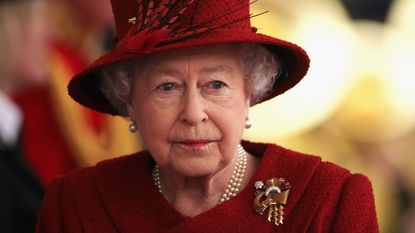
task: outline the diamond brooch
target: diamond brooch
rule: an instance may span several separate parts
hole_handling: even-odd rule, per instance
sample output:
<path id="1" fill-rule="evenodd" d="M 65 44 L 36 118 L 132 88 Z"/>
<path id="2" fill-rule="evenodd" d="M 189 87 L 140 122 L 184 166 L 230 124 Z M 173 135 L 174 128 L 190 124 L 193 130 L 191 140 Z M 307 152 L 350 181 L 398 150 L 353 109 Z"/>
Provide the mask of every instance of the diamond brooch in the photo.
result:
<path id="1" fill-rule="evenodd" d="M 267 211 L 267 222 L 273 222 L 277 226 L 282 225 L 283 223 L 284 205 L 287 203 L 288 196 L 290 188 L 290 184 L 283 178 L 271 178 L 264 183 L 263 181 L 257 181 L 254 185 L 256 190 L 255 197 L 253 204 L 256 212 L 261 215 Z"/>

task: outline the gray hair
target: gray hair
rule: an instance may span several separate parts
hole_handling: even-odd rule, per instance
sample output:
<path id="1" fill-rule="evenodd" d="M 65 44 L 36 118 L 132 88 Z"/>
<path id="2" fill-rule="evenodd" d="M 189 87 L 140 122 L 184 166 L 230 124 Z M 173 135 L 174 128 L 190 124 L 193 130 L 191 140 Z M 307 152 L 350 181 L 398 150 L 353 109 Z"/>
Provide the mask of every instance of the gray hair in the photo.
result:
<path id="1" fill-rule="evenodd" d="M 238 50 L 240 55 L 240 59 L 243 71 L 245 83 L 247 90 L 250 94 L 251 106 L 261 101 L 272 89 L 281 68 L 281 64 L 279 58 L 271 53 L 268 49 L 260 45 L 243 43 L 245 44 L 238 44 Z M 134 85 L 134 80 L 137 64 L 140 63 L 140 59 L 118 63 L 102 69 L 102 74 L 101 89 L 113 108 L 122 116 L 128 116 L 127 107 L 130 102 L 132 94 L 132 88 Z"/>

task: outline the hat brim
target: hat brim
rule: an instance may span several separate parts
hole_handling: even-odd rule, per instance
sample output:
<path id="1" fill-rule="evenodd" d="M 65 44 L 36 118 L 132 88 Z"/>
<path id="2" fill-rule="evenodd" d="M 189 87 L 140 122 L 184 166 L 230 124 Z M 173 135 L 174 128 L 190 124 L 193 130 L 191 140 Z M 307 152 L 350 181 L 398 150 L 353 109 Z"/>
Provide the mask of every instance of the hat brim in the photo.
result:
<path id="1" fill-rule="evenodd" d="M 204 35 L 197 36 L 173 43 L 159 46 L 154 49 L 153 54 L 163 52 L 189 47 L 231 43 L 250 43 L 261 44 L 267 48 L 281 60 L 288 75 L 278 77 L 271 91 L 258 103 L 266 101 L 285 92 L 297 84 L 306 74 L 308 70 L 310 62 L 309 58 L 305 51 L 300 47 L 292 43 L 265 35 L 253 32 L 252 33 L 224 30 L 217 30 Z M 143 54 L 133 53 L 118 53 L 115 49 L 100 57 L 83 71 L 75 76 L 69 83 L 68 88 L 69 95 L 76 101 L 82 105 L 100 112 L 115 115 L 119 115 L 102 93 L 100 87 L 100 70 L 104 67 L 144 56 Z"/>

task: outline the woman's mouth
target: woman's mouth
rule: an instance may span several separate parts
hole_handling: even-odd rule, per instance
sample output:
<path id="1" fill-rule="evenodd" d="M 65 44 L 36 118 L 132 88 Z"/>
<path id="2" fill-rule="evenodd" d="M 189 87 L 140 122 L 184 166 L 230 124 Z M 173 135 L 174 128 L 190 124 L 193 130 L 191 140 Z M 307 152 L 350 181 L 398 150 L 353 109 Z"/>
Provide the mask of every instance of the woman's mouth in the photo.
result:
<path id="1" fill-rule="evenodd" d="M 194 149 L 201 149 L 207 146 L 207 145 L 212 142 L 208 140 L 186 140 L 188 141 L 183 141 L 179 143 L 187 147 Z"/>

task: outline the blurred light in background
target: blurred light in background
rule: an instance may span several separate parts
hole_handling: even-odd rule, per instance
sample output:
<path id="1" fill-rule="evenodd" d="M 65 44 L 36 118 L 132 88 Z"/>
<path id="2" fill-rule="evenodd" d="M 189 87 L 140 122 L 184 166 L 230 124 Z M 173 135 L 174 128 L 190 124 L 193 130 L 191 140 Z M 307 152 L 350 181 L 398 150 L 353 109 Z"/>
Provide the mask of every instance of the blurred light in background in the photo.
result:
<path id="1" fill-rule="evenodd" d="M 277 30 L 282 31 L 289 31 L 289 35 L 282 38 L 300 45 L 306 50 L 311 58 L 311 66 L 306 78 L 293 89 L 273 100 L 253 108 L 252 119 L 255 123 L 255 128 L 247 132 L 247 137 L 257 140 L 274 141 L 276 138 L 299 134 L 327 119 L 332 113 L 342 100 L 353 81 L 349 68 L 353 59 L 355 51 L 355 37 L 344 11 L 337 1 L 321 1 L 325 4 L 306 4 L 302 1 L 279 1 L 265 6 L 271 13 L 262 17 L 254 18 L 254 22 L 264 34 L 281 35 L 274 29 L 275 22 L 271 15 L 276 14 L 282 10 L 292 17 Z M 299 8 L 296 4 L 301 4 Z"/>
<path id="2" fill-rule="evenodd" d="M 381 231 L 385 233 L 391 232 L 404 233 L 415 232 L 415 161 L 414 157 L 415 141 L 415 0 L 341 0 L 337 1 L 329 0 L 312 1 L 302 0 L 282 1 L 262 0 L 252 6 L 252 12 L 272 11 L 271 13 L 253 19 L 253 23 L 261 33 L 269 34 L 298 44 L 306 50 L 311 58 L 311 68 L 305 79 L 296 87 L 279 97 L 251 109 L 251 118 L 254 124 L 244 137 L 249 140 L 273 142 L 308 153 L 321 155 L 324 159 L 340 164 L 354 172 L 365 173 L 373 182 Z"/>

